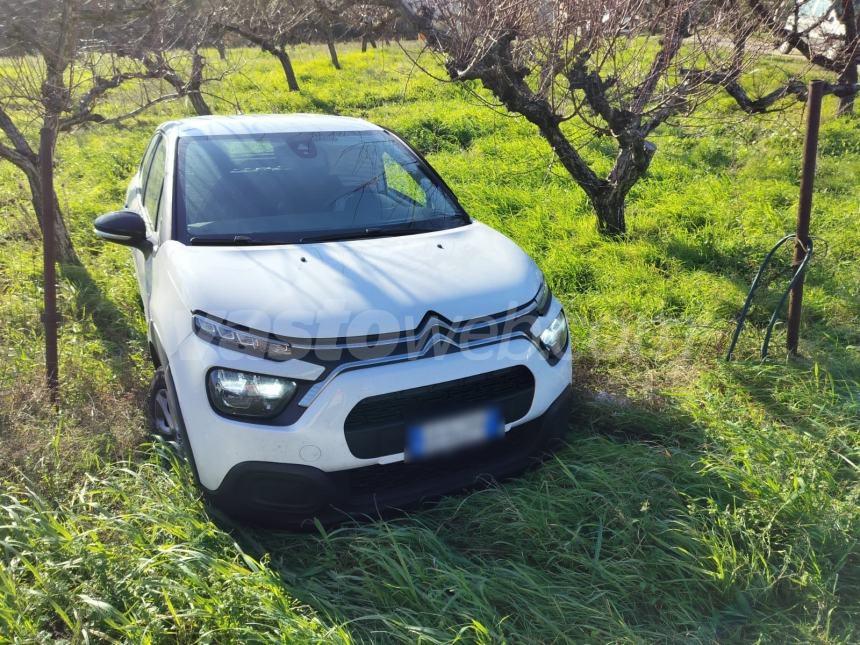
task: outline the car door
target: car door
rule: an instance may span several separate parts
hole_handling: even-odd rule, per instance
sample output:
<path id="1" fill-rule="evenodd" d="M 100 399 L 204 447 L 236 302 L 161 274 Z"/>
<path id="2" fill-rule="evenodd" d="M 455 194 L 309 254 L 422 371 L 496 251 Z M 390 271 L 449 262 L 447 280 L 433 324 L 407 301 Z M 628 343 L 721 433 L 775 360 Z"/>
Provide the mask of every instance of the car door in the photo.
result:
<path id="1" fill-rule="evenodd" d="M 137 187 L 129 197 L 131 202 L 129 208 L 141 214 L 147 224 L 148 231 L 153 242 L 152 253 L 145 254 L 138 249 L 133 250 L 134 261 L 142 300 L 147 317 L 149 313 L 149 300 L 151 293 L 153 260 L 158 251 L 158 232 L 161 225 L 165 175 L 166 169 L 166 143 L 162 134 L 157 134 L 150 145 L 144 157 Z"/>

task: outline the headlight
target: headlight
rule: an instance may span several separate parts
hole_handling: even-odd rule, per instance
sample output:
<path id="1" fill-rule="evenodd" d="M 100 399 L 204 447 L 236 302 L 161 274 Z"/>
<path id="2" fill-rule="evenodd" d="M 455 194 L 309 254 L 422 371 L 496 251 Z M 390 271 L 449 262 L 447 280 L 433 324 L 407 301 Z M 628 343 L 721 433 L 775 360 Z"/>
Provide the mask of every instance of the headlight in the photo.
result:
<path id="1" fill-rule="evenodd" d="M 550 306 L 552 299 L 552 294 L 544 278 L 542 282 L 539 290 L 535 298 L 536 304 L 536 310 L 538 315 L 542 316 L 546 314 Z"/>
<path id="2" fill-rule="evenodd" d="M 194 331 L 197 335 L 211 343 L 245 353 L 263 357 L 273 360 L 282 361 L 289 359 L 292 353 L 290 345 L 283 341 L 242 330 L 232 326 L 218 322 L 206 316 L 199 314 L 193 314 L 192 322 Z"/>
<path id="3" fill-rule="evenodd" d="M 208 373 L 207 386 L 210 402 L 216 410 L 230 416 L 269 418 L 276 416 L 282 411 L 293 396 L 296 389 L 296 382 L 289 379 L 221 368 L 214 368 Z"/>
<path id="4" fill-rule="evenodd" d="M 562 309 L 557 316 L 550 324 L 540 335 L 540 341 L 545 350 L 556 360 L 560 359 L 567 347 L 569 335 L 566 317 Z"/>

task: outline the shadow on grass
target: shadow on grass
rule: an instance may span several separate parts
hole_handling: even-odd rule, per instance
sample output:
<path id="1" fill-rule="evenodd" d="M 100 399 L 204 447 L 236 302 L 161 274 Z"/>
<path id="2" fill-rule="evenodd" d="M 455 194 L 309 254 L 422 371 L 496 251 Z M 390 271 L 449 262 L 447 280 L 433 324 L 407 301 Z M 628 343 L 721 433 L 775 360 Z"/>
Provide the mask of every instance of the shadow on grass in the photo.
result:
<path id="1" fill-rule="evenodd" d="M 97 329 L 101 343 L 107 356 L 111 370 L 119 379 L 124 388 L 136 388 L 139 384 L 135 378 L 131 356 L 139 354 L 141 347 L 146 347 L 145 335 L 139 330 L 124 311 L 116 306 L 104 293 L 84 265 L 60 265 L 60 275 L 74 287 L 75 308 L 89 317 Z"/>
<path id="2" fill-rule="evenodd" d="M 504 483 L 457 493 L 395 519 L 355 523 L 311 536 L 235 527 L 233 533 L 242 548 L 268 563 L 289 592 L 333 623 L 348 625 L 360 638 L 408 640 L 423 637 L 445 640 L 487 632 L 489 639 L 540 642 L 559 640 L 675 639 L 679 636 L 700 640 L 754 638 L 775 612 L 788 611 L 801 600 L 796 589 L 787 591 L 769 581 L 758 535 L 736 517 L 746 495 L 720 470 L 702 466 L 711 442 L 705 429 L 677 407 L 650 409 L 630 403 L 605 403 L 582 399 L 575 403 L 568 446 L 542 465 Z"/>
<path id="3" fill-rule="evenodd" d="M 860 551 L 858 545 L 857 483 L 859 470 L 856 461 L 860 428 L 860 363 L 857 353 L 836 347 L 830 347 L 814 360 L 800 356 L 782 364 L 776 362 L 764 365 L 739 362 L 731 366 L 732 379 L 752 403 L 748 408 L 763 411 L 762 427 L 755 429 L 758 454 L 786 463 L 775 478 L 784 482 L 783 500 L 777 510 L 781 525 L 778 536 L 773 539 L 772 549 L 784 551 L 787 560 L 794 559 L 791 552 L 806 553 L 809 563 L 821 568 L 822 576 L 826 576 L 828 590 L 839 603 L 841 624 L 847 620 L 856 632 L 856 617 L 860 615 Z M 772 487 L 774 480 L 764 479 L 757 484 Z M 844 640 L 857 640 L 853 634 Z"/>
<path id="4" fill-rule="evenodd" d="M 306 89 L 303 89 L 302 93 L 308 100 L 316 111 L 322 114 L 334 115 L 338 115 L 340 114 L 335 103 L 321 98 Z"/>
<path id="5" fill-rule="evenodd" d="M 817 343 L 827 343 L 831 345 L 823 360 L 834 363 L 828 356 L 834 352 L 840 353 L 840 346 L 855 345 L 860 337 L 856 323 L 860 310 L 856 296 L 844 287 L 843 278 L 835 267 L 827 262 L 827 246 L 814 255 L 805 277 L 806 289 L 818 289 L 829 295 L 826 299 L 806 297 L 803 306 L 803 333 Z M 704 271 L 717 275 L 734 285 L 741 296 L 720 303 L 720 308 L 727 313 L 731 312 L 734 322 L 740 314 L 746 296 L 769 248 L 745 255 L 717 249 L 711 245 L 695 244 L 671 238 L 665 242 L 654 242 L 660 253 L 654 256 L 674 258 L 687 271 Z M 792 266 L 793 246 L 789 243 L 780 250 L 762 276 L 747 316 L 744 337 L 755 331 L 761 343 L 770 319 L 788 289 L 794 270 Z M 778 312 L 776 331 L 785 323 L 788 311 L 788 299 Z M 769 349 L 775 354 L 779 350 L 778 343 L 773 338 Z"/>

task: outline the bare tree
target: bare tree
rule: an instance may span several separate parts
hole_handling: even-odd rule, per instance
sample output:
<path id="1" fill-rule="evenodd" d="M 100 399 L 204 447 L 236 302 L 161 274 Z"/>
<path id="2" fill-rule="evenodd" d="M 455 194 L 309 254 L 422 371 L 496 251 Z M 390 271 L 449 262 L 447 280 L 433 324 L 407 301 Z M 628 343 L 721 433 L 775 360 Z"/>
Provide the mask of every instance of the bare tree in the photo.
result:
<path id="1" fill-rule="evenodd" d="M 784 52 L 796 50 L 813 65 L 837 75 L 837 84 L 852 86 L 858 84 L 858 67 L 860 63 L 860 2 L 856 0 L 834 0 L 830 3 L 811 0 L 744 0 L 751 11 L 753 20 L 766 26 Z M 853 112 L 855 92 L 840 92 L 839 115 Z"/>
<path id="2" fill-rule="evenodd" d="M 626 232 L 625 202 L 630 189 L 646 174 L 656 149 L 649 136 L 667 120 L 688 115 L 718 88 L 713 79 L 700 77 L 700 66 L 743 68 L 735 50 L 726 47 L 721 34 L 735 32 L 740 26 L 732 0 L 664 0 L 658 12 L 648 0 L 438 0 L 431 5 L 405 0 L 381 0 L 386 6 L 398 8 L 425 36 L 430 49 L 440 55 L 449 79 L 459 82 L 479 82 L 508 111 L 519 114 L 536 126 L 570 176 L 584 190 L 596 212 L 600 232 L 614 236 Z M 596 137 L 612 140 L 615 148 L 609 172 L 599 173 L 583 153 L 583 145 Z M 574 129 L 565 124 L 573 119 L 581 127 Z"/>
<path id="3" fill-rule="evenodd" d="M 309 18 L 311 25 L 311 32 L 320 35 L 326 44 L 332 64 L 335 69 L 340 70 L 341 66 L 335 44 L 335 31 L 345 8 L 344 3 L 337 0 L 314 0 L 314 15 Z"/>
<path id="4" fill-rule="evenodd" d="M 398 37 L 396 22 L 399 16 L 398 12 L 388 7 L 372 3 L 356 2 L 344 14 L 344 19 L 349 27 L 351 32 L 358 35 L 361 41 L 361 51 L 366 52 L 369 44 L 375 50 L 378 41 L 384 39 L 386 43 L 390 42 L 391 37 Z"/>
<path id="5" fill-rule="evenodd" d="M 216 19 L 223 28 L 240 36 L 278 59 L 283 69 L 290 91 L 299 91 L 299 84 L 287 48 L 293 42 L 296 28 L 303 23 L 313 10 L 313 5 L 306 0 L 250 0 L 241 3 L 225 0 L 216 11 Z"/>
<path id="6" fill-rule="evenodd" d="M 154 78 L 152 72 L 130 61 L 105 52 L 109 49 L 104 40 L 126 16 L 116 10 L 108 0 L 11 0 L 5 9 L 0 27 L 0 53 L 5 58 L 0 73 L 0 158 L 10 162 L 23 172 L 29 184 L 31 200 L 41 226 L 48 216 L 53 218 L 57 253 L 61 262 L 78 263 L 77 257 L 55 195 L 53 213 L 43 213 L 41 168 L 43 159 L 50 158 L 49 152 L 38 147 L 40 129 L 48 129 L 52 143 L 58 134 L 67 132 L 81 125 L 116 121 L 175 95 L 151 95 L 145 80 Z M 104 115 L 99 109 L 111 91 L 134 82 L 139 93 L 132 108 L 125 114 L 112 111 Z"/>
<path id="7" fill-rule="evenodd" d="M 187 98 L 198 115 L 208 115 L 212 112 L 204 97 L 203 84 L 222 78 L 223 73 L 216 78 L 205 77 L 206 60 L 200 50 L 209 42 L 218 42 L 220 29 L 213 21 L 213 7 L 198 0 L 144 0 L 137 7 L 125 8 L 126 22 L 111 35 L 111 42 L 116 46 L 116 53 L 137 61 L 152 76 L 164 80 L 178 96 Z"/>

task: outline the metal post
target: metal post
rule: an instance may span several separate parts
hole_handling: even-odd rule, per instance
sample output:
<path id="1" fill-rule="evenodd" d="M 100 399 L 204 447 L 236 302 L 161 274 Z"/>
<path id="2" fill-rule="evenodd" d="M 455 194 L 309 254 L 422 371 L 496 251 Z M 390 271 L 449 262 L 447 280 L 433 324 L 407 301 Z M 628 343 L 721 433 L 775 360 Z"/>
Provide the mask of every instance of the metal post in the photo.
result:
<path id="1" fill-rule="evenodd" d="M 43 127 L 40 132 L 39 160 L 40 164 L 42 197 L 43 264 L 44 304 L 43 319 L 45 335 L 45 355 L 47 382 L 52 403 L 57 403 L 59 386 L 58 369 L 57 334 L 58 320 L 56 302 L 56 264 L 55 211 L 53 181 L 53 146 L 54 140 L 53 131 L 47 127 Z"/>
<path id="2" fill-rule="evenodd" d="M 812 80 L 809 85 L 807 104 L 807 123 L 803 155 L 803 160 L 794 252 L 792 266 L 795 272 L 805 257 L 808 248 L 810 221 L 816 165 L 822 100 L 826 85 L 823 80 Z M 790 354 L 796 355 L 798 349 L 804 278 L 802 274 L 791 290 L 789 304 L 787 324 L 787 348 Z"/>

